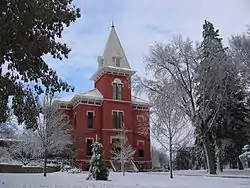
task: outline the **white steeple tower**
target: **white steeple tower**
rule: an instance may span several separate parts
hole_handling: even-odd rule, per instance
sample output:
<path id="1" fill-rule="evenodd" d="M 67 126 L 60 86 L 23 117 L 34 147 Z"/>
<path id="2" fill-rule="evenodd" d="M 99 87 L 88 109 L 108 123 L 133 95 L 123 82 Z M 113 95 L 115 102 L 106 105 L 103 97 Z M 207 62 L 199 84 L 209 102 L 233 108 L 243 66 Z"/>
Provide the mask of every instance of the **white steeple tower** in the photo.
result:
<path id="1" fill-rule="evenodd" d="M 115 28 L 114 24 L 112 22 L 111 31 L 109 37 L 104 50 L 103 56 L 99 56 L 97 60 L 98 62 L 98 69 L 90 79 L 95 80 L 102 75 L 103 72 L 124 72 L 124 74 L 132 75 L 136 72 L 131 69 L 131 68 L 121 44 L 117 34 Z"/>
<path id="2" fill-rule="evenodd" d="M 101 66 L 111 66 L 118 67 L 122 68 L 131 69 L 121 44 L 116 32 L 114 25 L 111 26 L 111 31 L 107 42 L 106 45 L 103 56 L 103 65 Z"/>

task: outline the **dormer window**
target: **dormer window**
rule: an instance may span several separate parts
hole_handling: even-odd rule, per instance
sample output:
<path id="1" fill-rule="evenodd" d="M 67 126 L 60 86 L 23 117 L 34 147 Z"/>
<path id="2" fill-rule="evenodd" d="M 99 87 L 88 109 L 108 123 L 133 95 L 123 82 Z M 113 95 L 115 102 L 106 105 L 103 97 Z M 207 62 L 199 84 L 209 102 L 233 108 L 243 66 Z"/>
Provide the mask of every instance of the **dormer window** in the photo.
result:
<path id="1" fill-rule="evenodd" d="M 113 61 L 115 66 L 118 67 L 122 66 L 121 65 L 121 57 L 113 57 Z"/>

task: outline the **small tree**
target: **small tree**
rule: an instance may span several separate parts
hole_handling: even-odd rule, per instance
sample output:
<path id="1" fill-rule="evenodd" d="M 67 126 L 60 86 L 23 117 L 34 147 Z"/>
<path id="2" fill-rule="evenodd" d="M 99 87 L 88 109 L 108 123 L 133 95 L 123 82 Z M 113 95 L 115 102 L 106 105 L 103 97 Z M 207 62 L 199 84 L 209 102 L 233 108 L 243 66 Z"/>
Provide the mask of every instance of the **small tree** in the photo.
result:
<path id="1" fill-rule="evenodd" d="M 113 158 L 114 160 L 118 160 L 121 164 L 121 170 L 124 177 L 125 174 L 125 163 L 129 162 L 134 159 L 133 158 L 133 157 L 136 151 L 136 149 L 135 151 L 129 143 L 128 145 L 128 140 L 126 136 L 126 131 L 124 127 L 123 125 L 123 127 L 120 134 L 120 142 L 119 142 L 115 144 L 117 148 L 120 148 L 116 150 L 111 150 L 111 155 L 112 153 L 114 157 Z"/>
<path id="2" fill-rule="evenodd" d="M 46 176 L 47 158 L 48 154 L 58 154 L 64 152 L 66 148 L 72 144 L 71 137 L 71 129 L 69 125 L 69 121 L 67 117 L 60 112 L 56 105 L 52 105 L 52 97 L 46 96 L 42 108 L 42 113 L 38 118 L 38 126 L 36 132 L 35 130 L 36 140 L 36 146 L 39 150 L 38 153 L 44 157 L 44 176 Z"/>
<path id="3" fill-rule="evenodd" d="M 101 143 L 99 143 L 96 139 L 96 142 L 92 144 L 92 156 L 90 160 L 90 163 L 89 174 L 87 178 L 87 180 L 91 179 L 100 180 L 108 180 L 109 172 L 107 168 L 104 160 L 102 154 L 102 149 L 103 147 Z"/>
<path id="4" fill-rule="evenodd" d="M 173 178 L 173 153 L 176 149 L 180 147 L 191 138 L 192 131 L 191 126 L 189 126 L 190 122 L 187 120 L 185 112 L 180 108 L 180 104 L 178 92 L 180 92 L 177 87 L 176 83 L 172 82 L 168 80 L 162 80 L 162 83 L 157 83 L 157 87 L 161 89 L 162 95 L 152 90 L 148 91 L 148 95 L 152 105 L 151 112 L 150 120 L 152 125 L 151 130 L 152 135 L 156 140 L 165 150 L 169 151 L 169 158 L 170 178 Z M 144 135 L 149 133 L 148 118 L 145 116 L 138 126 L 139 133 Z"/>

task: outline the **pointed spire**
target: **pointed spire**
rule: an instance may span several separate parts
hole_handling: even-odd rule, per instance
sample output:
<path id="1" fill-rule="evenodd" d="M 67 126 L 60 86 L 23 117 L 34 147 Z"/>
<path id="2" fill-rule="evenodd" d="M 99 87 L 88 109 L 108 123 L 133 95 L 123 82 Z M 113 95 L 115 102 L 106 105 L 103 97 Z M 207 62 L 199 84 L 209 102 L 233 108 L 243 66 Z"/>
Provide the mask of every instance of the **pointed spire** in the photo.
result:
<path id="1" fill-rule="evenodd" d="M 114 23 L 112 20 L 111 31 L 102 57 L 103 58 L 103 62 L 102 67 L 110 66 L 122 68 L 131 69 L 130 65 L 129 64 L 124 51 L 121 44 L 115 29 Z M 117 58 L 119 62 L 118 64 L 115 64 L 115 59 Z M 119 63 L 119 67 L 118 65 Z"/>
<path id="2" fill-rule="evenodd" d="M 114 24 L 114 20 L 112 20 L 112 22 L 111 27 L 114 28 L 115 27 Z"/>

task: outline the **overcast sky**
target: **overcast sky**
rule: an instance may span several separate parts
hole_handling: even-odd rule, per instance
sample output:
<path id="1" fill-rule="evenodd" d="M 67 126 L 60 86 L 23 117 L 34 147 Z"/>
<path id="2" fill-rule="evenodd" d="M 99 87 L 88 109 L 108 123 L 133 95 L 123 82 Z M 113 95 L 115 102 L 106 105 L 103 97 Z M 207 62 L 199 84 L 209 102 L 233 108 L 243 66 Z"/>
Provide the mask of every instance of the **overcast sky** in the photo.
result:
<path id="1" fill-rule="evenodd" d="M 122 44 L 130 64 L 132 68 L 142 74 L 144 69 L 143 62 L 144 55 L 148 54 L 149 46 L 154 44 L 155 41 L 167 43 L 173 36 L 182 34 L 185 37 L 189 37 L 193 40 L 201 40 L 202 25 L 206 19 L 214 23 L 215 28 L 219 28 L 221 36 L 227 45 L 227 39 L 233 34 L 240 34 L 246 30 L 246 26 L 250 24 L 250 0 L 74 0 L 76 6 L 81 9 L 81 18 L 65 30 L 62 40 L 67 43 L 72 50 L 70 54 L 69 58 L 61 61 L 46 57 L 49 65 L 55 69 L 61 77 L 69 83 L 75 86 L 75 92 L 84 92 L 93 88 L 93 82 L 89 80 L 90 76 L 97 70 L 97 56 L 102 55 L 110 30 L 111 21 L 114 20 L 117 32 Z M 59 95 L 65 97 L 65 92 Z"/>

